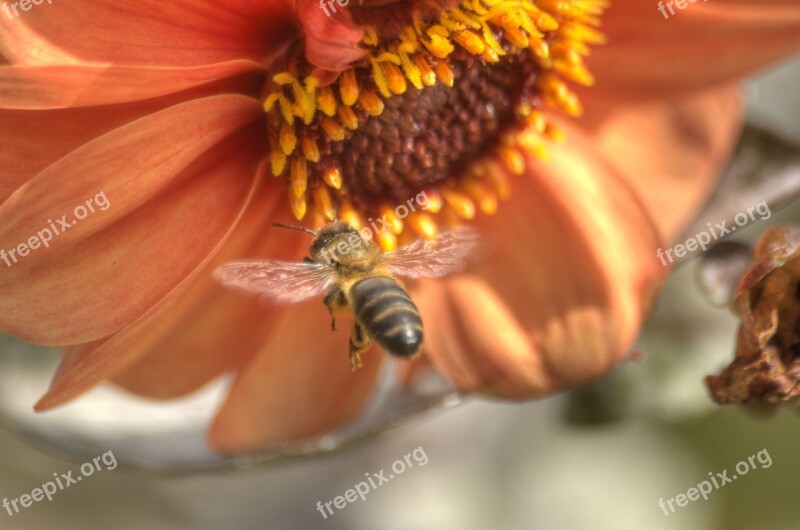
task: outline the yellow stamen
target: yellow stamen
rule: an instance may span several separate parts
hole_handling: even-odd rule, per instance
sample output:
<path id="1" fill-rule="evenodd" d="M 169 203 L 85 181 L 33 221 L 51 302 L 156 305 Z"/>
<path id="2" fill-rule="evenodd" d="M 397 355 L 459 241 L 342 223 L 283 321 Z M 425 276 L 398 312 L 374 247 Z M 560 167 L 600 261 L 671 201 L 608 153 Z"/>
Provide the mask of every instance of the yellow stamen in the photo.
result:
<path id="1" fill-rule="evenodd" d="M 280 93 L 275 92 L 269 95 L 265 100 L 263 104 L 263 108 L 265 112 L 270 112 L 274 107 L 275 103 L 277 103 L 280 97 Z"/>
<path id="2" fill-rule="evenodd" d="M 433 239 L 438 232 L 438 227 L 432 216 L 426 213 L 417 211 L 409 215 L 408 220 L 409 224 L 414 231 L 426 239 Z"/>
<path id="3" fill-rule="evenodd" d="M 436 82 L 436 75 L 434 71 L 422 55 L 414 55 L 414 62 L 420 74 L 421 81 L 426 86 L 434 86 Z"/>
<path id="4" fill-rule="evenodd" d="M 483 58 L 490 63 L 495 63 L 499 62 L 500 58 L 498 53 L 494 49 L 486 48 L 482 54 Z"/>
<path id="5" fill-rule="evenodd" d="M 358 101 L 359 89 L 355 75 L 355 71 L 351 69 L 343 72 L 340 87 L 340 95 L 343 103 L 348 106 L 352 106 Z"/>
<path id="6" fill-rule="evenodd" d="M 332 140 L 336 141 L 340 141 L 344 139 L 346 134 L 344 128 L 337 122 L 332 119 L 328 118 L 323 118 L 320 123 L 323 130 Z"/>
<path id="7" fill-rule="evenodd" d="M 486 45 L 482 38 L 470 31 L 462 31 L 454 34 L 454 40 L 471 54 L 478 55 L 482 54 L 486 49 Z"/>
<path id="8" fill-rule="evenodd" d="M 550 50 L 547 41 L 533 40 L 529 44 L 529 48 L 539 61 L 542 66 L 548 68 L 550 67 Z"/>
<path id="9" fill-rule="evenodd" d="M 538 85 L 542 90 L 547 100 L 550 105 L 573 117 L 579 117 L 582 113 L 582 108 L 578 99 L 575 95 L 562 80 L 552 75 L 544 75 Z"/>
<path id="10" fill-rule="evenodd" d="M 559 26 L 559 24 L 553 16 L 533 5 L 527 4 L 524 8 L 534 25 L 543 33 L 556 30 Z"/>
<path id="11" fill-rule="evenodd" d="M 525 170 L 525 164 L 524 157 L 515 149 L 511 147 L 503 147 L 499 149 L 499 155 L 501 160 L 509 171 L 513 174 L 522 175 Z"/>
<path id="12" fill-rule="evenodd" d="M 428 198 L 427 211 L 434 214 L 440 212 L 444 204 L 443 198 L 441 194 L 438 190 L 427 190 L 426 195 Z"/>
<path id="13" fill-rule="evenodd" d="M 404 94 L 407 88 L 406 79 L 400 69 L 393 63 L 388 62 L 382 64 L 383 70 L 388 87 L 394 94 Z"/>
<path id="14" fill-rule="evenodd" d="M 335 97 L 332 91 L 331 87 L 327 86 L 322 88 L 318 97 L 318 107 L 324 114 L 330 117 L 334 116 L 336 112 L 336 106 L 337 108 Z"/>
<path id="15" fill-rule="evenodd" d="M 385 251 L 389 251 L 394 250 L 397 246 L 397 237 L 392 231 L 386 230 L 380 230 L 375 236 L 381 248 Z"/>
<path id="16" fill-rule="evenodd" d="M 358 120 L 352 108 L 347 106 L 340 106 L 337 111 L 337 115 L 341 124 L 351 130 L 356 130 L 358 127 Z"/>
<path id="17" fill-rule="evenodd" d="M 518 136 L 517 141 L 517 145 L 526 153 L 542 160 L 546 160 L 548 156 L 548 151 L 544 139 L 531 131 L 526 131 Z M 508 168 L 509 163 L 510 162 L 503 160 Z M 523 162 L 523 172 L 524 170 L 524 160 Z"/>
<path id="18" fill-rule="evenodd" d="M 365 35 L 363 39 L 363 43 L 369 46 L 376 46 L 379 42 L 378 34 L 375 28 L 370 26 L 366 26 L 368 27 L 364 27 Z"/>
<path id="19" fill-rule="evenodd" d="M 285 168 L 287 159 L 285 154 L 279 150 L 273 150 L 271 153 L 271 169 L 274 176 L 278 176 L 282 174 Z"/>
<path id="20" fill-rule="evenodd" d="M 454 85 L 454 76 L 453 72 L 447 64 L 441 61 L 436 67 L 436 74 L 439 80 L 446 86 L 451 87 Z"/>
<path id="21" fill-rule="evenodd" d="M 392 208 L 388 206 L 384 206 L 382 210 L 382 214 L 385 218 L 394 233 L 398 234 L 402 233 L 403 229 L 403 221 L 397 216 Z"/>
<path id="22" fill-rule="evenodd" d="M 532 110 L 526 122 L 534 131 L 540 134 L 544 132 L 546 127 L 547 123 L 544 113 L 538 110 Z"/>
<path id="23" fill-rule="evenodd" d="M 597 45 L 606 43 L 606 37 L 598 31 L 586 25 L 578 23 L 566 23 L 560 26 L 559 31 L 560 35 L 567 40 L 572 40 Z"/>
<path id="24" fill-rule="evenodd" d="M 305 157 L 308 161 L 313 162 L 318 162 L 320 159 L 320 155 L 318 146 L 315 138 L 307 136 L 304 136 L 302 140 L 302 150 Z"/>
<path id="25" fill-rule="evenodd" d="M 443 189 L 443 195 L 446 203 L 461 217 L 465 219 L 473 219 L 475 215 L 475 207 L 473 201 L 468 196 L 461 192 L 454 189 Z"/>
<path id="26" fill-rule="evenodd" d="M 288 99 L 284 95 L 280 94 L 278 97 L 278 106 L 281 114 L 285 122 L 286 122 L 290 125 L 294 125 L 294 115 L 292 110 L 292 106 Z"/>
<path id="27" fill-rule="evenodd" d="M 527 35 L 523 32 L 516 28 L 510 28 L 506 30 L 504 36 L 515 46 L 521 49 L 526 49 L 529 45 L 529 41 Z"/>
<path id="28" fill-rule="evenodd" d="M 336 211 L 333 205 L 327 186 L 318 185 L 312 192 L 312 193 L 316 207 L 326 220 L 333 221 L 336 217 Z"/>
<path id="29" fill-rule="evenodd" d="M 307 188 L 307 168 L 305 159 L 298 157 L 294 157 L 291 162 L 290 178 L 289 187 L 292 194 L 297 197 L 300 197 L 304 195 Z"/>
<path id="30" fill-rule="evenodd" d="M 357 211 L 353 207 L 348 201 L 342 201 L 339 212 L 340 218 L 348 223 L 353 227 L 357 229 L 361 228 L 364 225 L 363 220 Z"/>
<path id="31" fill-rule="evenodd" d="M 422 40 L 423 44 L 433 56 L 439 59 L 443 59 L 449 56 L 455 49 L 455 48 L 449 39 L 449 34 L 448 30 L 441 26 L 434 26 L 426 32 L 427 39 Z"/>
<path id="32" fill-rule="evenodd" d="M 291 155 L 295 148 L 297 140 L 293 126 L 287 123 L 282 123 L 279 139 L 280 145 L 282 150 L 285 155 Z"/>
<path id="33" fill-rule="evenodd" d="M 559 60 L 553 60 L 552 65 L 553 69 L 561 73 L 570 79 L 585 86 L 590 86 L 594 84 L 594 78 L 582 62 L 576 63 Z"/>
<path id="34" fill-rule="evenodd" d="M 342 185 L 342 181 L 341 174 L 338 168 L 333 167 L 325 170 L 322 175 L 323 180 L 327 185 L 333 189 L 337 190 L 341 189 Z"/>
<path id="35" fill-rule="evenodd" d="M 374 90 L 366 90 L 360 94 L 359 102 L 364 110 L 369 114 L 373 116 L 378 116 L 383 112 L 384 106 L 383 102 Z"/>
<path id="36" fill-rule="evenodd" d="M 298 197 L 290 192 L 289 195 L 289 200 L 290 208 L 293 214 L 297 220 L 302 220 L 305 215 L 307 210 L 307 206 L 306 202 L 305 195 Z"/>
<path id="37" fill-rule="evenodd" d="M 544 132 L 547 137 L 552 141 L 556 143 L 562 143 L 565 141 L 566 137 L 565 133 L 558 127 L 548 123 Z"/>

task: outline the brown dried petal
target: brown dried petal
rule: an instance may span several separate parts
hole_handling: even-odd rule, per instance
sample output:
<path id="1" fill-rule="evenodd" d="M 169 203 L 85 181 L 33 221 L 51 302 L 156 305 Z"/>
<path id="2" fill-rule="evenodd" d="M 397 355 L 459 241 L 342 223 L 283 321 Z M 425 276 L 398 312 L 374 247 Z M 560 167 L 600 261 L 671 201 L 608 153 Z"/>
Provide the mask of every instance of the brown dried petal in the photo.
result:
<path id="1" fill-rule="evenodd" d="M 742 277 L 736 299 L 742 320 L 738 336 L 736 358 L 719 376 L 709 376 L 706 380 L 715 401 L 721 404 L 744 403 L 774 403 L 788 401 L 800 395 L 800 227 L 779 227 L 769 231 L 762 236 L 754 251 L 756 262 Z"/>

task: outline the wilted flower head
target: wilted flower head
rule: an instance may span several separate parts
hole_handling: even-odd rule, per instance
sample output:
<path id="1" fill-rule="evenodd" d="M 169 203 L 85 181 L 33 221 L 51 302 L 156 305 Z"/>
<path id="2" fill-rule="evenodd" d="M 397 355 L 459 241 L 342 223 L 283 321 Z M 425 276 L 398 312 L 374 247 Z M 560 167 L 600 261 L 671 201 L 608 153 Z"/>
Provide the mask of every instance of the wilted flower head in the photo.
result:
<path id="1" fill-rule="evenodd" d="M 721 404 L 762 403 L 776 403 L 790 401 L 800 396 L 800 226 L 774 228 L 766 232 L 759 241 L 754 251 L 755 262 L 742 278 L 734 301 L 742 320 L 738 335 L 735 360 L 717 376 L 708 376 L 707 381 L 714 400 Z"/>

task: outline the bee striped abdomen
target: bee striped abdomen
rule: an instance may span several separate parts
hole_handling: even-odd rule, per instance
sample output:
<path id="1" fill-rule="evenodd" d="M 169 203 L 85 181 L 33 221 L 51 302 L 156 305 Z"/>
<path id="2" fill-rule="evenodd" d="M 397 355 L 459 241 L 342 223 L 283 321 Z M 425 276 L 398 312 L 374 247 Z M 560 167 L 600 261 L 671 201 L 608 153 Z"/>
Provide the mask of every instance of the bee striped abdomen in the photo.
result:
<path id="1" fill-rule="evenodd" d="M 422 321 L 417 308 L 404 289 L 394 279 L 387 277 L 373 277 L 356 282 L 351 288 L 352 306 L 357 319 L 372 339 L 391 354 L 404 357 L 410 357 L 417 353 L 421 345 L 423 337 Z"/>

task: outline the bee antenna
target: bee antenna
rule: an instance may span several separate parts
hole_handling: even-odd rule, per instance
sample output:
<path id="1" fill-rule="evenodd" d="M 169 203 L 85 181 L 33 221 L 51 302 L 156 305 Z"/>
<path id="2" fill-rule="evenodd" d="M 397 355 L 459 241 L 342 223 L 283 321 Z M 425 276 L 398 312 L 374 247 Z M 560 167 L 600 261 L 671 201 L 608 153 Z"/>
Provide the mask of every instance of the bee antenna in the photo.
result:
<path id="1" fill-rule="evenodd" d="M 316 237 L 318 234 L 317 232 L 303 227 L 299 227 L 280 223 L 272 223 L 273 226 L 294 230 L 301 231 L 309 234 Z"/>

